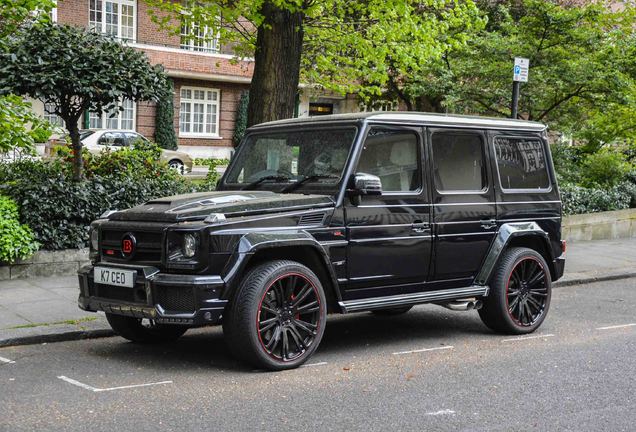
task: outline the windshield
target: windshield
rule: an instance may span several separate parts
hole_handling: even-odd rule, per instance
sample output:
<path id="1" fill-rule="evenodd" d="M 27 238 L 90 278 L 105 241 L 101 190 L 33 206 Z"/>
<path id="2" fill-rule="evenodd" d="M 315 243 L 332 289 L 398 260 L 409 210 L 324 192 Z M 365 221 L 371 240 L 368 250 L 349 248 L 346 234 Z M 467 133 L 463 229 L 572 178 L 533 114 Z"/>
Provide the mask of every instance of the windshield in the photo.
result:
<path id="1" fill-rule="evenodd" d="M 335 186 L 340 182 L 347 159 L 356 134 L 356 127 L 335 129 L 278 131 L 250 134 L 241 144 L 224 180 L 224 185 L 231 186 L 235 185 L 242 189 L 272 189 L 282 192 L 290 192 L 294 190 L 305 192 L 310 189 L 329 190 L 335 191 Z"/>

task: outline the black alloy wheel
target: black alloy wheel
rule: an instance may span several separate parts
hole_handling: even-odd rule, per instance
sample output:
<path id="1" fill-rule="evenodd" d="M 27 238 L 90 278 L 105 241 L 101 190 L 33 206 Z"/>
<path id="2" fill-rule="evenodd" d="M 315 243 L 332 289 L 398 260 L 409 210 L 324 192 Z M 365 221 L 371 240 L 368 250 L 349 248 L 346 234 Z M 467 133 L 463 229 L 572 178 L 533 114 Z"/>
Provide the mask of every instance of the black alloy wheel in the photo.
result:
<path id="1" fill-rule="evenodd" d="M 508 334 L 524 334 L 533 332 L 540 326 L 547 316 L 551 299 L 551 276 L 545 259 L 537 252 L 531 249 L 520 247 L 514 247 L 504 251 L 489 283 L 490 289 L 489 295 L 483 299 L 483 306 L 478 312 L 485 325 L 498 332 Z"/>
<path id="2" fill-rule="evenodd" d="M 298 262 L 277 260 L 257 265 L 246 274 L 227 307 L 223 317 L 223 330 L 228 345 L 235 356 L 259 368 L 271 370 L 283 370 L 297 367 L 306 361 L 317 348 L 324 333 L 326 317 L 326 300 L 320 279 L 308 268 Z"/>
<path id="3" fill-rule="evenodd" d="M 314 343 L 320 321 L 320 300 L 317 290 L 310 281 L 301 274 L 295 273 L 286 273 L 274 281 L 265 292 L 259 305 L 257 321 L 259 340 L 264 350 L 276 360 L 288 362 L 298 358 Z"/>
<path id="4" fill-rule="evenodd" d="M 507 310 L 513 320 L 520 326 L 532 326 L 546 312 L 546 301 L 548 297 L 548 289 L 546 285 L 546 272 L 544 267 L 535 257 L 527 257 L 517 262 L 511 274 L 507 285 L 506 294 Z"/>

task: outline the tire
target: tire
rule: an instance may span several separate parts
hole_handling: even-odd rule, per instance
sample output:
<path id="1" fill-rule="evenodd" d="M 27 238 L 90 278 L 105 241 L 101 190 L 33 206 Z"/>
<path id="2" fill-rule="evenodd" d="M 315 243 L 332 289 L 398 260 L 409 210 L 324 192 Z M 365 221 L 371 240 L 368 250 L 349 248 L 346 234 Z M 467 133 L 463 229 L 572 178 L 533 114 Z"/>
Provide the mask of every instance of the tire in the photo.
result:
<path id="1" fill-rule="evenodd" d="M 318 347 L 324 332 L 327 308 L 323 287 L 317 276 L 307 267 L 297 262 L 277 260 L 263 263 L 255 267 L 244 276 L 235 294 L 227 307 L 223 322 L 223 333 L 233 356 L 258 368 L 276 371 L 295 368 L 304 363 Z"/>
<path id="2" fill-rule="evenodd" d="M 184 163 L 180 160 L 176 159 L 173 159 L 168 162 L 169 167 L 177 172 L 182 175 L 185 173 L 185 167 Z"/>
<path id="3" fill-rule="evenodd" d="M 371 311 L 374 315 L 381 316 L 393 316 L 405 314 L 411 310 L 413 306 L 402 306 L 404 307 L 399 307 L 384 309 L 380 309 Z"/>
<path id="4" fill-rule="evenodd" d="M 527 248 L 515 247 L 505 251 L 499 262 L 494 274 L 491 279 L 489 295 L 484 299 L 483 307 L 478 311 L 481 319 L 486 326 L 497 332 L 505 334 L 525 334 L 533 332 L 542 324 L 546 317 L 549 309 L 551 297 L 551 277 L 547 264 L 542 256 L 535 251 Z"/>
<path id="5" fill-rule="evenodd" d="M 169 342 L 175 341 L 187 331 L 188 327 L 177 325 L 173 325 L 157 324 L 151 321 L 145 324 L 142 319 L 114 314 L 106 313 L 106 318 L 114 332 L 118 335 L 133 342 L 153 344 Z"/>

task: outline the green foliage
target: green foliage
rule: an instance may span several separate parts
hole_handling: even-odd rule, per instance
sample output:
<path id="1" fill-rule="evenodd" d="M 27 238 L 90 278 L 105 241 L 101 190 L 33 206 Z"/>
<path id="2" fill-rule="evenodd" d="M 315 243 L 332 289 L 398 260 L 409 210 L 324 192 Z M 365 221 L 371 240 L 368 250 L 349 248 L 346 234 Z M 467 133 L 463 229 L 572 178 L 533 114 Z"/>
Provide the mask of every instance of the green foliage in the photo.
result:
<path id="1" fill-rule="evenodd" d="M 15 202 L 8 197 L 0 195 L 0 262 L 12 263 L 19 259 L 26 259 L 38 250 L 40 244 L 34 240 L 33 234 L 28 226 L 20 224 L 18 218 L 18 208 Z"/>
<path id="2" fill-rule="evenodd" d="M 559 143 L 551 145 L 551 151 L 553 162 L 559 183 L 580 184 L 582 176 L 580 164 L 584 156 L 579 147 Z"/>
<path id="3" fill-rule="evenodd" d="M 221 176 L 217 171 L 217 167 L 222 166 L 226 166 L 230 163 L 228 159 L 202 158 L 196 158 L 195 161 L 195 165 L 208 165 L 209 169 L 204 181 L 196 185 L 196 190 L 199 192 L 208 191 L 212 191 L 216 189 L 216 185 Z"/>
<path id="4" fill-rule="evenodd" d="M 177 150 L 177 138 L 175 133 L 174 120 L 173 84 L 171 80 L 167 80 L 168 86 L 168 90 L 164 95 L 157 103 L 156 107 L 155 126 L 155 140 L 160 147 L 171 150 Z"/>
<path id="5" fill-rule="evenodd" d="M 34 153 L 34 144 L 40 142 L 46 141 L 51 133 L 51 125 L 34 114 L 31 108 L 31 104 L 23 101 L 20 97 L 13 95 L 0 96 L 0 153 L 12 150 L 18 150 L 30 154 Z"/>
<path id="6" fill-rule="evenodd" d="M 37 23 L 48 22 L 49 18 L 48 14 L 55 5 L 55 0 L 0 0 L 0 39 L 13 34 L 21 26 L 28 22 L 31 23 Z"/>
<path id="7" fill-rule="evenodd" d="M 76 162 L 74 166 L 74 178 L 81 179 L 81 144 L 77 127 L 78 122 L 85 111 L 98 112 L 120 109 L 119 104 L 125 99 L 136 101 L 159 101 L 167 92 L 166 77 L 161 66 L 152 66 L 143 53 L 116 40 L 73 26 L 46 23 L 38 26 L 27 26 L 8 38 L 0 58 L 0 95 L 11 93 L 38 99 L 53 105 L 53 112 L 64 120 L 73 144 Z"/>
<path id="8" fill-rule="evenodd" d="M 588 188 L 566 184 L 560 186 L 560 191 L 563 204 L 563 213 L 567 215 L 617 210 L 629 208 L 633 198 L 633 192 L 634 184 L 626 183 L 614 187 L 609 189 L 593 188 Z"/>
<path id="9" fill-rule="evenodd" d="M 249 91 L 241 93 L 238 105 L 237 104 L 235 127 L 233 137 L 233 144 L 238 147 L 244 135 L 247 128 L 248 111 L 249 97 Z"/>
<path id="10" fill-rule="evenodd" d="M 627 175 L 634 167 L 627 162 L 625 155 L 614 149 L 604 148 L 597 152 L 587 155 L 582 162 L 582 177 L 581 182 L 582 186 L 591 187 L 601 187 L 610 188 L 625 181 Z"/>
<path id="11" fill-rule="evenodd" d="M 125 209 L 158 197 L 191 192 L 193 187 L 188 182 L 168 168 L 166 164 L 158 160 L 160 149 L 154 145 L 143 148 L 102 153 L 86 160 L 87 179 L 79 182 L 73 180 L 70 175 L 71 169 L 67 160 L 37 161 L 25 160 L 9 164 L 0 164 L 0 193 L 10 196 L 20 204 L 20 219 L 32 228 L 38 241 L 42 243 L 45 249 L 58 249 L 82 247 L 88 243 L 88 224 L 108 209 Z"/>

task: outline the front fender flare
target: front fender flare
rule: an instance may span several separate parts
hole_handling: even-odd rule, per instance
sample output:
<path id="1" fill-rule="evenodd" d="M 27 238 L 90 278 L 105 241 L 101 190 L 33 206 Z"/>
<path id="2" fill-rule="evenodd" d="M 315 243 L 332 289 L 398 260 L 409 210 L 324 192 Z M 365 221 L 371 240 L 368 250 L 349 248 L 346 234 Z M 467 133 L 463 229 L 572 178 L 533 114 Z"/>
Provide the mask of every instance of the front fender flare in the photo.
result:
<path id="1" fill-rule="evenodd" d="M 311 235 L 304 231 L 288 232 L 257 232 L 245 234 L 239 241 L 235 254 L 235 258 L 233 263 L 226 273 L 224 277 L 227 289 L 223 292 L 223 298 L 228 299 L 236 289 L 252 257 L 260 251 L 274 249 L 284 247 L 301 247 L 310 248 L 317 253 L 325 269 L 333 288 L 334 295 L 340 300 L 340 293 L 335 273 L 331 265 L 329 256 L 320 243 Z M 293 256 L 288 258 L 293 260 Z"/>
<path id="2" fill-rule="evenodd" d="M 524 236 L 538 236 L 545 244 L 547 252 L 551 255 L 551 251 L 548 234 L 535 222 L 517 222 L 515 223 L 506 223 L 501 225 L 491 246 L 485 258 L 481 268 L 474 281 L 475 285 L 486 285 L 501 255 L 513 238 Z M 553 256 L 549 256 L 551 261 Z"/>

